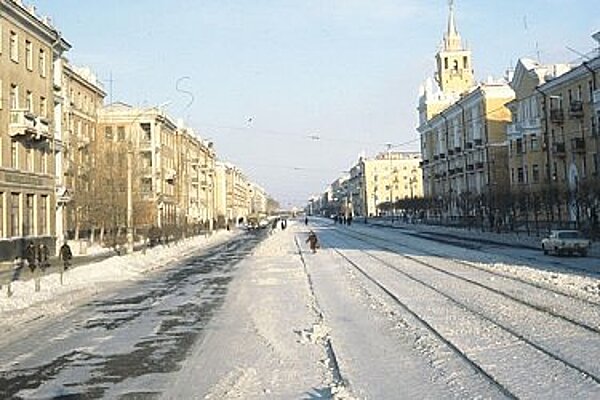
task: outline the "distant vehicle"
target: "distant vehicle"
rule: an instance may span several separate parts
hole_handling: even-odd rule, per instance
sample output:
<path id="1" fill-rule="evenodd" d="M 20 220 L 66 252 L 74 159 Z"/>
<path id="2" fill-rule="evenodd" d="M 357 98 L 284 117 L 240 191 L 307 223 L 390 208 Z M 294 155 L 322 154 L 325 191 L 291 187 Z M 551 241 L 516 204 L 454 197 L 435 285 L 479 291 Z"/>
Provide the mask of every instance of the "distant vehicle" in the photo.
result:
<path id="1" fill-rule="evenodd" d="M 577 253 L 584 257 L 587 256 L 589 248 L 591 245 L 591 241 L 583 237 L 580 232 L 573 230 L 553 230 L 549 237 L 544 238 L 541 243 L 544 254 L 549 254 L 549 252 L 559 255 L 566 254 L 570 255 Z"/>

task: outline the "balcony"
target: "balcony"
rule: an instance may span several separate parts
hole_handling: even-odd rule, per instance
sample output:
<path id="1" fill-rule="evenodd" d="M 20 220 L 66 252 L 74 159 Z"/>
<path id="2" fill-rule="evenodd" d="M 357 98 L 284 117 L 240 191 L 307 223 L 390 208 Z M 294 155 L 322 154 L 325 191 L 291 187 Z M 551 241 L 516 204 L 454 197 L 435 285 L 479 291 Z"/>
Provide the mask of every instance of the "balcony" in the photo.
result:
<path id="1" fill-rule="evenodd" d="M 585 142 L 583 138 L 573 138 L 571 141 L 571 145 L 574 152 L 580 153 L 584 153 L 585 151 Z"/>
<path id="2" fill-rule="evenodd" d="M 572 100 L 570 103 L 569 110 L 569 114 L 570 118 L 582 118 L 583 116 L 583 102 L 580 100 Z"/>
<path id="3" fill-rule="evenodd" d="M 457 167 L 459 168 L 455 168 L 455 173 L 458 174 L 463 173 L 463 168 L 461 167 Z"/>
<path id="4" fill-rule="evenodd" d="M 440 153 L 439 156 L 440 159 L 445 159 L 446 157 L 445 153 Z"/>
<path id="5" fill-rule="evenodd" d="M 564 113 L 562 109 L 558 108 L 552 108 L 550 111 L 550 118 L 551 122 L 556 124 L 560 124 L 564 123 Z"/>
<path id="6" fill-rule="evenodd" d="M 471 172 L 474 171 L 474 164 L 467 164 L 466 166 L 466 170 L 467 172 Z"/>
<path id="7" fill-rule="evenodd" d="M 533 117 L 535 118 L 529 118 L 522 121 L 521 126 L 522 130 L 526 133 L 533 133 L 528 131 L 539 131 L 541 128 L 541 118 L 537 118 Z"/>
<path id="8" fill-rule="evenodd" d="M 519 123 L 513 123 L 507 125 L 507 135 L 510 137 L 520 137 L 522 136 L 522 132 L 521 127 Z"/>
<path id="9" fill-rule="evenodd" d="M 453 156 L 454 154 L 454 150 L 450 149 L 448 151 L 448 156 Z"/>
<path id="10" fill-rule="evenodd" d="M 78 136 L 77 139 L 77 145 L 78 149 L 82 149 L 88 146 L 91 142 L 89 137 L 85 136 Z"/>
<path id="11" fill-rule="evenodd" d="M 564 157 L 566 153 L 565 148 L 565 143 L 554 143 L 552 148 L 552 152 L 556 155 L 560 157 Z"/>
<path id="12" fill-rule="evenodd" d="M 474 139 L 474 145 L 477 146 L 482 146 L 482 139 L 480 138 L 476 139 Z"/>
<path id="13" fill-rule="evenodd" d="M 435 161 L 439 160 L 439 156 L 438 155 L 434 155 L 433 160 L 434 158 L 434 162 Z"/>
<path id="14" fill-rule="evenodd" d="M 456 154 L 461 153 L 462 149 L 460 146 L 455 146 L 454 151 Z"/>
<path id="15" fill-rule="evenodd" d="M 467 150 L 471 150 L 473 147 L 473 143 L 471 142 L 467 142 L 465 147 Z"/>
<path id="16" fill-rule="evenodd" d="M 475 164 L 475 168 L 478 170 L 483 170 L 484 166 L 484 162 L 476 162 Z"/>
<path id="17" fill-rule="evenodd" d="M 25 137 L 30 136 L 34 136 L 37 134 L 36 121 L 35 115 L 26 110 L 10 110 L 9 133 L 10 137 L 16 137 L 21 136 Z"/>

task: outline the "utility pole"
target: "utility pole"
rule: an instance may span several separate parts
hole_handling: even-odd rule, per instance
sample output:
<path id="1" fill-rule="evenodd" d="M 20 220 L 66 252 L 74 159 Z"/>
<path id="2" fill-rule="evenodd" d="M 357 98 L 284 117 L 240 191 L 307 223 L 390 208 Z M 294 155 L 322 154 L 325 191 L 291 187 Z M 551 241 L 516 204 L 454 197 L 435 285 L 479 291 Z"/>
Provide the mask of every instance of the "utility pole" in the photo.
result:
<path id="1" fill-rule="evenodd" d="M 134 239 L 133 224 L 133 190 L 132 186 L 133 180 L 132 173 L 132 161 L 133 151 L 130 144 L 127 153 L 127 252 L 129 253 L 133 252 L 133 243 Z"/>

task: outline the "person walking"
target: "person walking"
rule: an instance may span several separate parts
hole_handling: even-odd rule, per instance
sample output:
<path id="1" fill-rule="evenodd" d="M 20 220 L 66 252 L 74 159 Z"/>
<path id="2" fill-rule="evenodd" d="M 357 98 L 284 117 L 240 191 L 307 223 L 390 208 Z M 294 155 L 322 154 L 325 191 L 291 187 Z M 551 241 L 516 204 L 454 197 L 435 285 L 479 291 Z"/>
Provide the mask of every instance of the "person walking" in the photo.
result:
<path id="1" fill-rule="evenodd" d="M 305 217 L 305 225 L 308 225 L 308 217 Z"/>
<path id="2" fill-rule="evenodd" d="M 33 242 L 29 242 L 26 248 L 25 249 L 24 257 L 27 261 L 27 264 L 31 271 L 34 271 L 36 267 L 36 248 Z"/>
<path id="3" fill-rule="evenodd" d="M 49 249 L 45 244 L 41 243 L 39 246 L 38 251 L 38 261 L 39 261 L 38 265 L 44 270 L 48 267 L 50 266 L 49 259 Z"/>
<path id="4" fill-rule="evenodd" d="M 67 270 L 70 265 L 70 262 L 72 258 L 72 252 L 67 242 L 64 242 L 59 251 L 59 256 L 60 258 L 63 262 L 63 270 Z"/>
<path id="5" fill-rule="evenodd" d="M 319 244 L 318 239 L 315 233 L 311 230 L 306 241 L 309 245 L 310 249 L 311 249 L 312 253 L 316 253 L 316 249 L 319 248 Z"/>

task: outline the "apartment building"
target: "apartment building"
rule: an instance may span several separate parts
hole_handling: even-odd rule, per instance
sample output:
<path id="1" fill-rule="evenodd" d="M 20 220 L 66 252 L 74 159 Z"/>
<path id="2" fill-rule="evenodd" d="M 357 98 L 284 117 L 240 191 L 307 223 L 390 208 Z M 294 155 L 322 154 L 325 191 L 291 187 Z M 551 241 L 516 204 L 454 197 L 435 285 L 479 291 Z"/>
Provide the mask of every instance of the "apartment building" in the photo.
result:
<path id="1" fill-rule="evenodd" d="M 63 60 L 61 90 L 63 95 L 62 108 L 62 126 L 60 144 L 57 148 L 57 235 L 60 239 L 66 234 L 68 238 L 78 239 L 82 230 L 89 231 L 94 225 L 93 215 L 96 210 L 95 204 L 100 188 L 93 179 L 95 170 L 98 166 L 96 162 L 97 140 L 98 110 L 102 108 L 106 93 L 97 78 L 89 69 L 73 66 Z"/>
<path id="2" fill-rule="evenodd" d="M 19 1 L 0 0 L 0 253 L 1 261 L 8 261 L 22 255 L 23 247 L 30 241 L 47 245 L 51 251 L 55 251 L 55 156 L 56 144 L 54 140 L 56 131 L 60 126 L 55 117 L 55 62 L 60 66 L 59 60 L 71 46 L 50 23 L 48 18 L 38 16 L 34 8 L 25 6 Z"/>
<path id="3" fill-rule="evenodd" d="M 395 205 L 399 200 L 423 196 L 423 183 L 422 172 L 420 167 L 421 157 L 420 153 L 402 152 L 382 152 L 372 159 L 361 159 L 359 162 L 361 173 L 360 195 L 357 199 L 353 193 L 353 203 L 356 211 L 364 209 L 364 213 L 357 211 L 357 215 L 372 216 L 380 215 L 382 205 L 386 204 L 387 214 L 394 213 Z"/>
<path id="4" fill-rule="evenodd" d="M 538 193 L 547 186 L 551 178 L 551 164 L 547 156 L 552 153 L 546 132 L 545 125 L 542 93 L 538 91 L 538 87 L 570 70 L 570 66 L 566 64 L 543 65 L 533 60 L 526 58 L 522 58 L 517 63 L 510 84 L 515 93 L 515 99 L 507 104 L 512 116 L 511 122 L 507 127 L 507 135 L 509 143 L 509 169 L 512 192 L 519 192 Z"/>
<path id="5" fill-rule="evenodd" d="M 177 148 L 178 152 L 177 166 L 179 179 L 177 189 L 179 223 L 185 223 L 193 225 L 204 225 L 211 230 L 217 217 L 215 210 L 217 205 L 216 189 L 217 185 L 216 166 L 216 155 L 212 142 L 205 141 L 195 134 L 193 129 L 184 126 L 180 120 L 177 132 L 178 138 Z"/>
<path id="6" fill-rule="evenodd" d="M 177 164 L 180 154 L 177 146 L 179 142 L 176 123 L 158 107 L 138 108 L 122 103 L 115 103 L 99 109 L 97 144 L 99 161 L 97 171 L 104 193 L 97 201 L 101 210 L 112 204 L 109 214 L 102 220 L 104 224 L 109 224 L 113 230 L 127 225 L 127 209 L 128 173 L 132 173 L 133 211 L 134 226 L 155 226 L 164 228 L 175 225 L 178 220 L 178 185 Z"/>
<path id="7" fill-rule="evenodd" d="M 248 180 L 239 168 L 231 164 L 226 163 L 226 211 L 227 221 L 235 224 L 239 224 L 247 221 L 247 218 L 250 213 L 249 204 Z"/>

